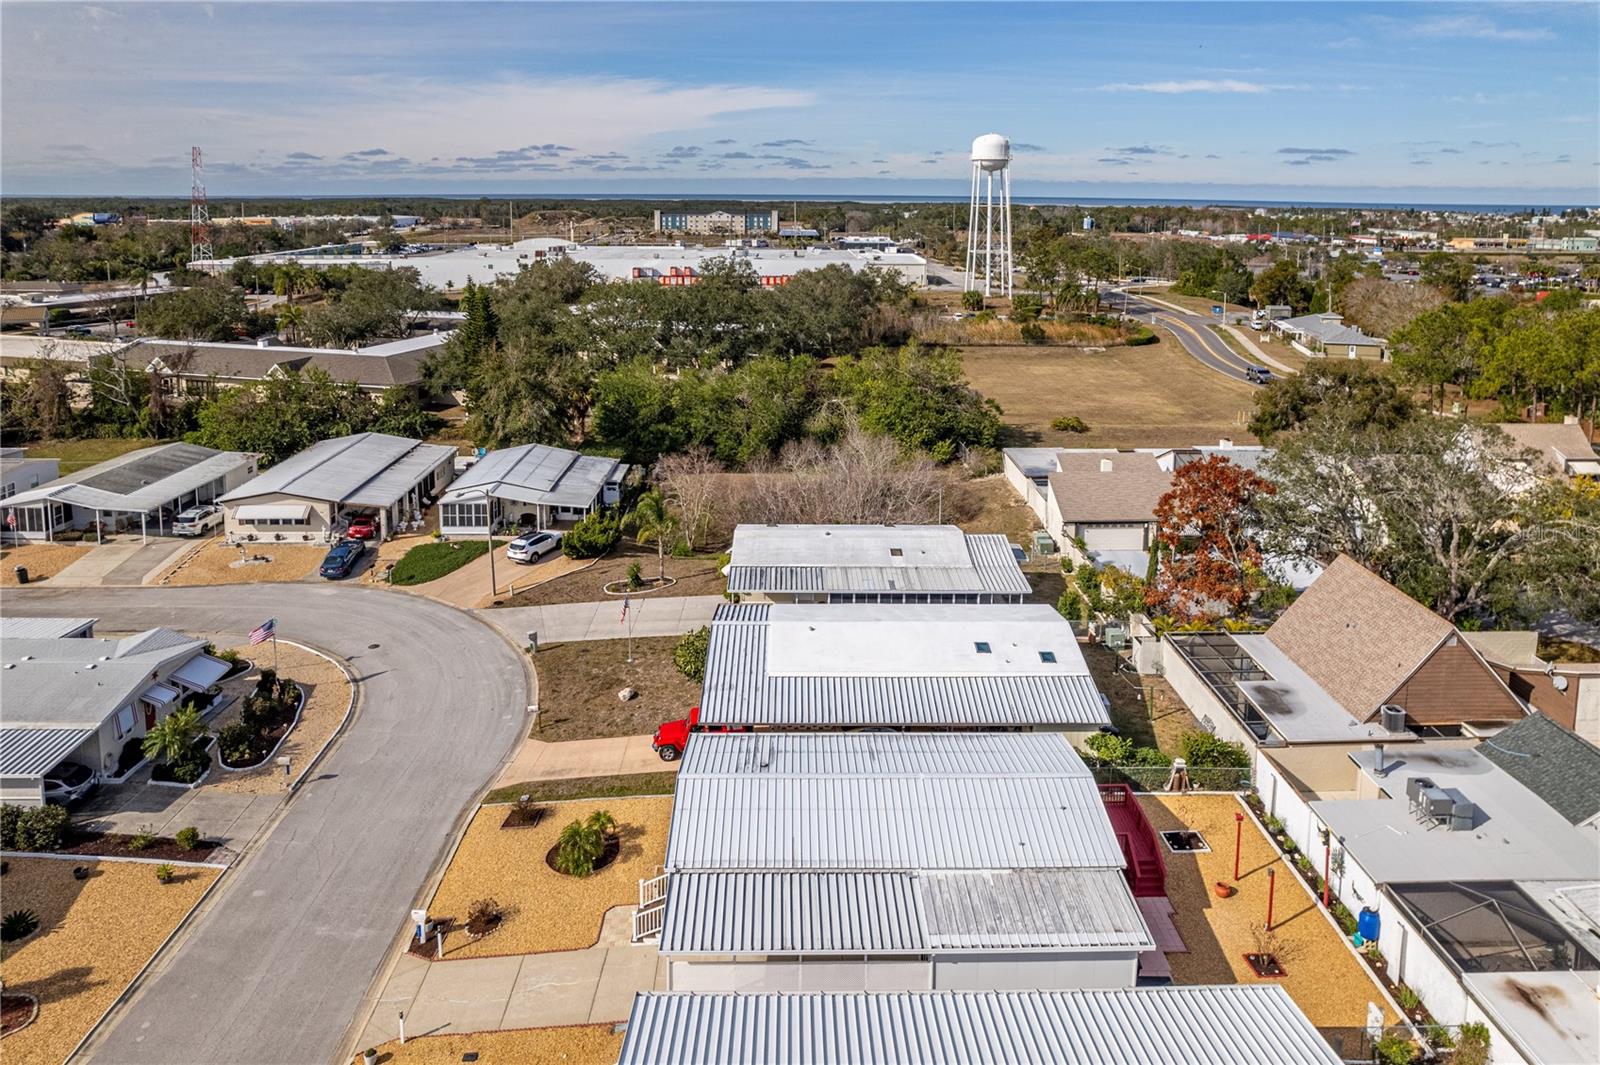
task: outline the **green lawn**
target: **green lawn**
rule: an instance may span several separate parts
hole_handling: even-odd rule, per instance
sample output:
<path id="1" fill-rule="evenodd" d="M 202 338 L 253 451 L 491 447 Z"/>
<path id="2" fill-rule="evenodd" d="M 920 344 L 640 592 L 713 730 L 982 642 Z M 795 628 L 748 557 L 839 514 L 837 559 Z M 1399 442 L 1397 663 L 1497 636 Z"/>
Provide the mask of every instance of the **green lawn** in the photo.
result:
<path id="1" fill-rule="evenodd" d="M 391 575 L 393 584 L 406 586 L 426 583 L 440 578 L 484 555 L 489 546 L 483 540 L 435 541 L 420 545 L 407 552 L 395 566 Z M 502 546 L 506 541 L 495 541 L 495 548 Z"/>
<path id="2" fill-rule="evenodd" d="M 575 778 L 515 784 L 492 790 L 484 800 L 488 803 L 517 801 L 522 795 L 529 795 L 534 802 L 543 802 L 587 798 L 612 798 L 642 795 L 663 795 L 674 793 L 677 777 L 676 772 L 659 772 L 596 777 Z"/>
<path id="3" fill-rule="evenodd" d="M 156 445 L 162 441 L 142 438 L 88 438 L 84 439 L 42 441 L 27 445 L 28 457 L 57 458 L 60 463 L 60 475 L 66 476 L 88 467 L 135 450 Z"/>

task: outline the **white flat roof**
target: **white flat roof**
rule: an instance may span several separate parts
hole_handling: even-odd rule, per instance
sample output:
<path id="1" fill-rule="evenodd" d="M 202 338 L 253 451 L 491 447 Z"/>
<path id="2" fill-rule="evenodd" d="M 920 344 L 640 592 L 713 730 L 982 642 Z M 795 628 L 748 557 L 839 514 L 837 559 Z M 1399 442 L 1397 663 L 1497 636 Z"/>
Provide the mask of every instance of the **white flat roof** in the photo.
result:
<path id="1" fill-rule="evenodd" d="M 744 525 L 735 528 L 728 567 L 730 592 L 799 592 L 982 593 L 1027 594 L 1031 589 L 1003 535 L 967 534 L 954 525 Z"/>
<path id="2" fill-rule="evenodd" d="M 1273 679 L 1237 682 L 1237 686 L 1288 743 L 1401 741 L 1413 739 L 1410 733 L 1390 733 L 1376 721 L 1362 722 L 1357 720 L 1264 634 L 1235 634 L 1232 639 Z"/>
<path id="3" fill-rule="evenodd" d="M 1563 1065 L 1600 1061 L 1600 1009 L 1596 1009 L 1596 996 L 1600 989 L 1600 972 L 1543 971 L 1534 973 L 1468 973 L 1461 976 L 1464 985 L 1500 1031 L 1509 1036 L 1525 1059 L 1545 1065 Z"/>

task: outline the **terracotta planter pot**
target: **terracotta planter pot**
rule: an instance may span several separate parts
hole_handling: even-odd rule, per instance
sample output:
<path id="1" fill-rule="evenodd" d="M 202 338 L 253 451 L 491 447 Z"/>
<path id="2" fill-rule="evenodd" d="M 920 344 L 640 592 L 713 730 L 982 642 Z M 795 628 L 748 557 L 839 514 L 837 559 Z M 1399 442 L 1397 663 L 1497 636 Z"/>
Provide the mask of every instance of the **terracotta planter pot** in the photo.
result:
<path id="1" fill-rule="evenodd" d="M 1225 899 L 1233 896 L 1236 892 L 1236 888 L 1224 882 L 1216 882 L 1214 885 L 1214 892 L 1217 897 Z"/>

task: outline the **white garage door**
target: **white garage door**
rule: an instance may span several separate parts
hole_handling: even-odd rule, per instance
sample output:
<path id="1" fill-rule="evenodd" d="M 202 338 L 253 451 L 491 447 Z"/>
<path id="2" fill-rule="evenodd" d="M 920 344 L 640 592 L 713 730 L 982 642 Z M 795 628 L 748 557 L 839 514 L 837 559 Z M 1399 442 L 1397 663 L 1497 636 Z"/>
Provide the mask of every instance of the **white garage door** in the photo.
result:
<path id="1" fill-rule="evenodd" d="M 1083 538 L 1086 546 L 1090 552 L 1109 551 L 1142 550 L 1146 547 L 1145 540 L 1145 527 L 1142 523 L 1128 525 L 1112 525 L 1088 526 L 1084 528 Z"/>

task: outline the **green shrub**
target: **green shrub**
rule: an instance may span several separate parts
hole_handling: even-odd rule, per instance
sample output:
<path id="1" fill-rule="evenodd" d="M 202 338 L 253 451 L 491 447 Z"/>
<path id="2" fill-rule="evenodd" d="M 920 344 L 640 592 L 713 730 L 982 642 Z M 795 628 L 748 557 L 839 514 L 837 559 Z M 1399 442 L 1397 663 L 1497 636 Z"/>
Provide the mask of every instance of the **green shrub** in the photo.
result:
<path id="1" fill-rule="evenodd" d="M 571 876 L 586 877 L 592 874 L 596 863 L 604 853 L 607 833 L 615 827 L 615 821 L 607 811 L 597 811 L 584 821 L 575 820 L 563 829 L 558 839 L 554 864 L 558 871 Z"/>
<path id="2" fill-rule="evenodd" d="M 128 849 L 135 851 L 143 851 L 153 845 L 155 838 L 153 833 L 147 830 L 141 830 L 130 837 L 127 842 Z"/>
<path id="3" fill-rule="evenodd" d="M 15 806 L 0 807 L 0 849 L 34 852 L 45 852 L 57 850 L 64 844 L 70 819 L 64 806 L 48 804 L 42 806 L 27 808 Z"/>
<path id="4" fill-rule="evenodd" d="M 968 311 L 981 311 L 984 306 L 984 298 L 982 293 L 975 290 L 968 290 L 962 293 L 961 301 L 962 307 Z"/>
<path id="5" fill-rule="evenodd" d="M 254 688 L 255 693 L 259 695 L 270 695 L 276 685 L 277 679 L 277 674 L 275 669 L 268 667 L 261 669 Z"/>
<path id="6" fill-rule="evenodd" d="M 1133 756 L 1133 742 L 1129 739 L 1109 733 L 1099 732 L 1086 738 L 1083 745 L 1098 763 L 1105 765 L 1127 765 Z"/>
<path id="7" fill-rule="evenodd" d="M 1051 429 L 1058 431 L 1080 434 L 1090 432 L 1090 427 L 1080 417 L 1072 415 L 1055 418 L 1051 423 Z"/>
<path id="8" fill-rule="evenodd" d="M 0 920 L 0 940 L 12 942 L 22 939 L 36 931 L 41 924 L 34 910 L 20 909 L 6 913 Z"/>
<path id="9" fill-rule="evenodd" d="M 1490 1034 L 1487 1025 L 1475 1022 L 1462 1024 L 1458 1030 L 1456 1041 L 1457 1045 L 1452 1060 L 1452 1065 L 1487 1065 L 1490 1059 Z"/>
<path id="10" fill-rule="evenodd" d="M 1034 324 L 1043 312 L 1044 302 L 1041 297 L 1030 294 L 1019 294 L 1013 297 L 1012 303 L 1011 320 L 1020 323 Z"/>
<path id="11" fill-rule="evenodd" d="M 1172 758 L 1157 748 L 1146 746 L 1141 746 L 1134 749 L 1132 759 L 1132 764 L 1140 766 L 1153 767 L 1169 767 L 1172 762 Z"/>
<path id="12" fill-rule="evenodd" d="M 629 566 L 627 573 L 627 585 L 630 590 L 635 590 L 643 586 L 642 567 L 638 561 L 633 561 Z"/>
<path id="13" fill-rule="evenodd" d="M 1043 327 L 1036 322 L 1030 321 L 1020 325 L 1020 338 L 1025 344 L 1034 345 L 1041 345 L 1047 342 L 1047 335 Z"/>
<path id="14" fill-rule="evenodd" d="M 683 676 L 697 683 L 704 681 L 709 645 L 709 627 L 704 626 L 683 636 L 674 648 L 673 656 L 676 667 Z"/>
<path id="15" fill-rule="evenodd" d="M 1129 332 L 1123 342 L 1126 346 L 1142 346 L 1156 343 L 1159 339 L 1156 333 L 1147 328 L 1139 327 Z"/>
<path id="16" fill-rule="evenodd" d="M 174 878 L 175 874 L 175 870 L 174 866 L 168 863 L 163 863 L 155 867 L 155 875 L 158 881 L 164 884 L 171 882 Z"/>
<path id="17" fill-rule="evenodd" d="M 1404 984 L 1400 984 L 1397 989 L 1396 996 L 1398 1003 L 1408 1014 L 1417 1010 L 1420 1005 L 1420 997 L 1412 988 Z"/>
<path id="18" fill-rule="evenodd" d="M 1224 740 L 1210 733 L 1196 730 L 1186 733 L 1181 739 L 1181 751 L 1187 765 L 1193 767 L 1248 768 L 1250 759 L 1242 744 Z"/>
<path id="19" fill-rule="evenodd" d="M 614 512 L 596 511 L 587 515 L 562 537 L 562 552 L 568 557 L 576 559 L 596 558 L 606 553 L 616 546 L 621 537 L 621 517 Z"/>
<path id="20" fill-rule="evenodd" d="M 1390 1035 L 1378 1040 L 1374 1045 L 1373 1050 L 1377 1065 L 1408 1065 L 1414 1060 L 1416 1049 L 1410 1039 L 1403 1035 Z"/>
<path id="21" fill-rule="evenodd" d="M 187 850 L 195 850 L 201 845 L 201 835 L 196 827 L 190 826 L 179 830 L 175 835 L 175 839 L 179 846 Z"/>
<path id="22" fill-rule="evenodd" d="M 242 720 L 225 725 L 218 731 L 217 738 L 220 752 L 226 761 L 234 763 L 244 763 L 249 761 L 255 753 L 255 744 L 259 731 Z"/>

